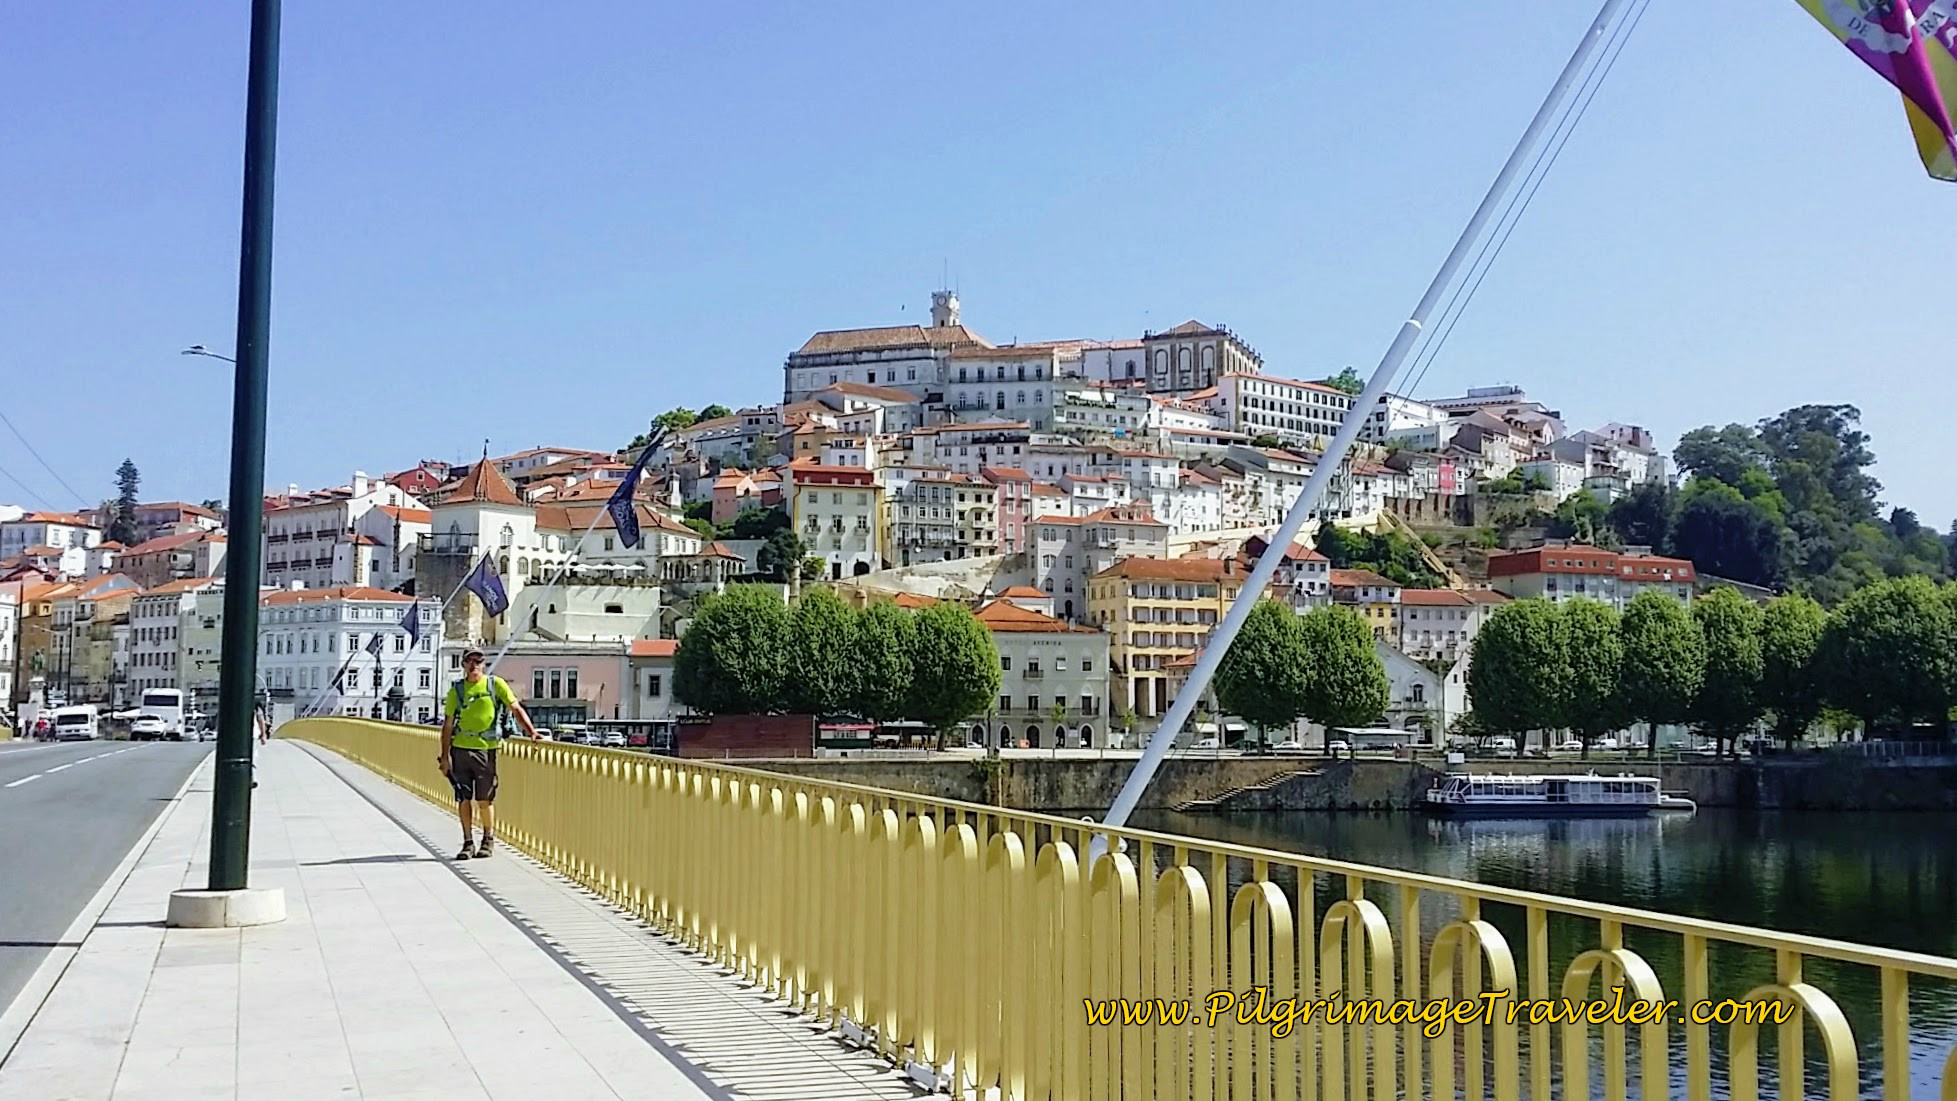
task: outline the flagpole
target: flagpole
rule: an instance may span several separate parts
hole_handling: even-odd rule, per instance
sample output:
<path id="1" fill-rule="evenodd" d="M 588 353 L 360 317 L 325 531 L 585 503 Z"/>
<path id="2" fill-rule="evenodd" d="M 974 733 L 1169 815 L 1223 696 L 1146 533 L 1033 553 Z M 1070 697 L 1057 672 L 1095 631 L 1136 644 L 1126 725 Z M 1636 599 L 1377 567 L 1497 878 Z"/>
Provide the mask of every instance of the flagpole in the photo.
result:
<path id="1" fill-rule="evenodd" d="M 1244 583 L 1240 593 L 1206 643 L 1191 674 L 1152 734 L 1142 758 L 1124 783 L 1102 823 L 1116 828 L 1125 824 L 1216 671 L 1235 636 L 1291 547 L 1374 407 L 1378 403 L 1422 331 L 1431 312 L 1482 233 L 1532 147 L 1558 109 L 1583 66 L 1626 0 L 1606 0 L 1525 130 L 1409 318 L 1405 322 L 1342 423 L 1302 491 Z M 1090 842 L 1090 860 L 1107 851 L 1108 835 L 1098 834 Z"/>
<path id="2" fill-rule="evenodd" d="M 440 605 L 437 618 L 439 624 L 441 616 L 461 592 L 469 574 L 473 572 L 474 567 L 464 572 L 463 579 Z M 305 713 L 298 718 L 308 718 L 317 713 L 322 700 L 326 698 L 323 694 L 314 699 Z M 404 667 L 408 660 L 413 657 L 414 652 L 411 648 L 404 655 L 400 665 Z M 342 675 L 353 659 L 349 657 L 348 661 L 342 665 L 340 672 Z M 415 603 L 418 609 L 420 598 L 415 597 Z M 344 694 L 336 691 L 336 696 Z"/>

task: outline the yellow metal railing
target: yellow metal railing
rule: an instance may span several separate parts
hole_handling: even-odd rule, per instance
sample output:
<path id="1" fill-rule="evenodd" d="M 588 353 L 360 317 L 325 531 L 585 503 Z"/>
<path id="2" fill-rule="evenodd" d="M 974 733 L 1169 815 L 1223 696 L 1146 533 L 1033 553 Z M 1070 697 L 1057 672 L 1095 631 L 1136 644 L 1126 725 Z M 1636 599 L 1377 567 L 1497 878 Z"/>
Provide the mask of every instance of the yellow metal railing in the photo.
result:
<path id="1" fill-rule="evenodd" d="M 518 741 L 503 749 L 497 832 L 510 843 L 833 1027 L 864 1038 L 892 1061 L 934 1068 L 956 1097 L 1266 1099 L 1655 1097 L 1800 1099 L 1809 1087 L 1829 1098 L 1957 1098 L 1957 961 L 1297 855 L 781 775 L 621 751 Z M 325 717 L 291 722 L 280 733 L 328 747 L 444 807 L 451 800 L 428 729 Z M 1089 1024 L 1087 1008 L 1118 997 L 1152 1009 L 1186 1000 L 1195 1012 L 1183 1024 Z M 1563 999 L 1610 1002 L 1620 986 L 1622 1012 L 1598 1024 L 1543 1019 Z M 1444 1021 L 1343 1019 L 1359 1005 L 1397 1001 L 1408 1016 L 1438 1002 L 1456 1011 Z M 1341 1020 L 1286 1014 L 1287 999 L 1329 999 Z M 1768 1069 L 1762 1072 L 1762 1027 L 1748 1007 L 1781 1007 L 1785 1019 L 1766 1024 Z M 1112 854 L 1085 868 L 1090 838 L 1105 831 L 1117 840 Z M 1678 1003 L 1661 1022 L 1638 1020 L 1631 1002 Z M 1212 1022 L 1215 990 L 1238 995 Z M 1711 1021 L 1687 1020 L 1694 1002 L 1711 1007 Z M 1927 1022 L 1913 1037 L 1912 1008 Z"/>

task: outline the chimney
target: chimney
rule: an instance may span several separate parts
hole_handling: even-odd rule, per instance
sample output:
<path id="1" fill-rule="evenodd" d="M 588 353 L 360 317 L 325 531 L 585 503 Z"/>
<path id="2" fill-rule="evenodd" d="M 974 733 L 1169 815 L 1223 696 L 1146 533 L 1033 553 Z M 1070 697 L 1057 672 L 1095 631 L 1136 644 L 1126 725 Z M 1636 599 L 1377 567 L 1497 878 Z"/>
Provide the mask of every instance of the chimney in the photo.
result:
<path id="1" fill-rule="evenodd" d="M 1225 576 L 1234 576 L 1236 572 L 1236 563 L 1234 558 L 1226 557 L 1223 560 L 1223 572 Z"/>
<path id="2" fill-rule="evenodd" d="M 354 471 L 351 481 L 352 495 L 357 498 L 365 495 L 369 488 L 369 479 L 364 471 Z"/>
<path id="3" fill-rule="evenodd" d="M 300 491 L 299 486 L 295 483 L 289 483 L 287 487 L 287 495 L 290 497 L 297 497 Z"/>

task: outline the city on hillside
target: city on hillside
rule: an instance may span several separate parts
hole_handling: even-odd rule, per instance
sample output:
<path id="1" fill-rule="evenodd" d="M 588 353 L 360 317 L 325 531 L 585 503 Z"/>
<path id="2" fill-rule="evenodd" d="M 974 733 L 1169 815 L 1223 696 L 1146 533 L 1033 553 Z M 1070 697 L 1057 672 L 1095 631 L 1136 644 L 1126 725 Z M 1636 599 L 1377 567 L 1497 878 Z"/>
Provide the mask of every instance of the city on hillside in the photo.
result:
<path id="1" fill-rule="evenodd" d="M 1002 672 L 994 701 L 959 719 L 957 744 L 1065 748 L 1131 747 L 1164 711 L 1354 403 L 1360 379 L 1271 366 L 1241 333 L 1196 319 L 1133 339 L 992 343 L 964 319 L 956 292 L 933 293 L 929 323 L 818 331 L 785 357 L 779 402 L 663 411 L 626 447 L 536 447 L 467 464 L 428 461 L 318 489 L 289 485 L 267 494 L 261 554 L 260 695 L 280 717 L 332 713 L 431 723 L 468 647 L 489 647 L 535 721 L 578 737 L 605 722 L 650 745 L 698 711 L 675 677 L 679 645 L 702 602 L 737 584 L 769 585 L 785 600 L 826 587 L 851 606 L 961 604 L 992 634 Z M 1446 395 L 1387 395 L 1371 410 L 1304 535 L 1281 554 L 1271 594 L 1300 615 L 1325 606 L 1351 609 L 1371 631 L 1385 702 L 1350 720 L 1373 740 L 1434 747 L 1470 722 L 1473 649 L 1480 628 L 1509 601 L 1592 599 L 1621 611 L 1647 590 L 1686 603 L 1717 587 L 1759 602 L 1793 589 L 1835 604 L 1864 583 L 1906 573 L 1949 576 L 1949 542 L 1900 507 L 1878 516 L 1869 453 L 1850 406 L 1803 406 L 1758 425 L 1689 430 L 1669 458 L 1642 425 L 1568 425 L 1551 402 L 1510 384 Z M 45 707 L 92 704 L 108 716 L 134 717 L 147 693 L 179 693 L 188 729 L 214 712 L 227 540 L 222 504 L 141 501 L 138 468 L 125 461 L 118 497 L 78 514 L 0 506 L 0 701 L 26 725 Z M 1850 460 L 1848 480 L 1796 515 L 1777 484 L 1776 447 L 1819 431 Z M 1210 697 L 1182 740 L 1205 747 L 1326 735 L 1323 723 L 1262 730 Z M 628 546 L 606 504 L 632 476 L 640 539 Z M 499 576 L 509 608 L 494 616 L 464 583 L 480 565 Z M 838 729 L 866 726 L 860 714 L 822 716 Z"/>

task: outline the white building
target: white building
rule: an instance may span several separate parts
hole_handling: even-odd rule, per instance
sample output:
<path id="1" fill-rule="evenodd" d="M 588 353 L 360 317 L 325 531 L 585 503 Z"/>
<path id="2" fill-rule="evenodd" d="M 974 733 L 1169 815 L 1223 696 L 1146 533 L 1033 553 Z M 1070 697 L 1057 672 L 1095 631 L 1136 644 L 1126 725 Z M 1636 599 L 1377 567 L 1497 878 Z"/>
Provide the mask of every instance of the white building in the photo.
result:
<path id="1" fill-rule="evenodd" d="M 1468 653 L 1479 630 L 1496 608 L 1508 601 L 1507 597 L 1493 590 L 1409 589 L 1400 591 L 1396 645 L 1401 652 L 1418 661 L 1442 660 L 1451 664 Z"/>
<path id="2" fill-rule="evenodd" d="M 1411 437 L 1423 439 L 1450 421 L 1449 411 L 1432 404 L 1401 395 L 1389 393 L 1384 395 L 1365 420 L 1359 438 L 1363 441 L 1378 443 Z"/>
<path id="3" fill-rule="evenodd" d="M 817 332 L 787 359 L 784 366 L 784 403 L 802 402 L 824 389 L 847 381 L 900 390 L 919 398 L 943 392 L 949 353 L 962 347 L 988 347 L 989 343 L 960 323 L 957 293 L 943 289 L 932 294 L 931 323 Z"/>
<path id="4" fill-rule="evenodd" d="M 520 499 L 514 488 L 492 463 L 478 463 L 448 495 L 431 507 L 431 531 L 422 537 L 416 560 L 416 592 L 444 597 L 456 590 L 466 576 L 486 555 L 491 558 L 513 604 L 526 585 L 543 578 L 569 557 L 573 535 L 538 531 L 538 510 Z M 480 601 L 459 598 L 448 605 L 443 635 L 457 642 L 494 643 L 506 637 L 509 616 L 493 621 L 482 616 Z"/>
<path id="5" fill-rule="evenodd" d="M 788 476 L 792 523 L 809 555 L 825 560 L 831 580 L 857 576 L 883 568 L 881 491 L 874 472 L 858 468 L 830 467 L 799 461 L 781 468 Z"/>
<path id="6" fill-rule="evenodd" d="M 1146 364 L 1143 342 L 1139 340 L 1116 340 L 1112 341 L 1082 341 L 1075 343 L 1080 358 L 1075 369 L 1080 377 L 1088 380 L 1118 384 L 1143 384 L 1146 377 Z"/>
<path id="7" fill-rule="evenodd" d="M 944 401 L 953 417 L 961 421 L 982 420 L 1013 420 L 1027 422 L 1036 432 L 1050 429 L 1055 404 L 1053 390 L 1060 373 L 1059 351 L 1051 345 L 996 347 L 970 346 L 949 352 L 945 366 Z"/>
<path id="8" fill-rule="evenodd" d="M 995 599 L 981 606 L 975 615 L 991 634 L 1000 656 L 1001 676 L 998 705 L 972 724 L 971 739 L 985 745 L 1090 747 L 1107 745 L 1107 701 L 1109 668 L 1109 635 L 1101 630 L 1071 625 L 1043 612 L 1018 605 L 1010 599 Z"/>
<path id="9" fill-rule="evenodd" d="M 24 553 L 31 547 L 50 547 L 65 551 L 70 548 L 91 548 L 103 543 L 103 532 L 75 514 L 42 511 L 27 513 L 17 519 L 0 523 L 0 559 L 8 559 Z"/>
<path id="10" fill-rule="evenodd" d="M 216 584 L 193 592 L 190 610 L 178 618 L 178 685 L 193 704 L 213 713 L 216 709 L 221 663 L 224 586 L 221 579 L 214 579 Z M 273 595 L 271 590 L 261 590 L 261 597 Z"/>
<path id="11" fill-rule="evenodd" d="M 270 593 L 261 599 L 259 667 L 266 687 L 276 696 L 289 694 L 296 714 L 315 713 L 384 718 L 391 694 L 401 702 L 402 721 L 428 723 L 438 716 L 442 690 L 436 678 L 437 655 L 442 641 L 439 602 L 360 586 L 314 590 L 300 589 Z M 412 646 L 401 622 L 411 610 L 420 617 L 421 640 Z M 375 637 L 381 639 L 378 656 L 366 650 Z"/>
<path id="12" fill-rule="evenodd" d="M 183 688 L 184 648 L 186 621 L 194 618 L 199 592 L 221 588 L 214 578 L 188 578 L 168 582 L 137 595 L 130 605 L 129 683 L 135 696 L 154 688 Z"/>
<path id="13" fill-rule="evenodd" d="M 284 494 L 265 501 L 262 583 L 279 589 L 297 583 L 309 588 L 325 588 L 354 582 L 351 572 L 356 562 L 369 559 L 368 553 L 351 551 L 360 532 L 355 526 L 374 508 L 384 506 L 420 510 L 423 505 L 398 486 L 356 470 L 348 485 L 304 494 L 294 484 Z"/>
<path id="14" fill-rule="evenodd" d="M 1545 487 L 1540 491 L 1550 493 L 1559 502 L 1584 488 L 1588 474 L 1582 465 L 1548 456 L 1542 456 L 1517 465 L 1516 473 L 1526 483 L 1533 479 Z"/>
<path id="15" fill-rule="evenodd" d="M 1101 438 L 1130 439 L 1140 437 L 1151 424 L 1155 401 L 1137 386 L 1113 385 L 1083 378 L 1062 378 L 1049 391 L 1052 402 L 1051 409 L 1031 418 L 1036 428 L 1047 426 L 1054 432 L 1085 440 Z"/>
<path id="16" fill-rule="evenodd" d="M 676 720 L 692 711 L 679 701 L 674 691 L 674 663 L 679 643 L 677 639 L 642 639 L 630 642 L 628 656 L 633 688 L 627 699 L 624 718 L 639 720 Z"/>
<path id="17" fill-rule="evenodd" d="M 1053 599 L 1057 616 L 1072 623 L 1083 619 L 1087 610 L 1087 579 L 1125 558 L 1167 558 L 1169 527 L 1155 518 L 1146 506 L 1135 505 L 1104 509 L 1085 516 L 1046 516 L 1029 522 L 1034 586 Z"/>
<path id="18" fill-rule="evenodd" d="M 894 565 L 901 566 L 995 554 L 999 543 L 998 487 L 983 477 L 946 471 L 919 471 L 888 487 L 885 550 Z"/>
<path id="19" fill-rule="evenodd" d="M 1386 641 L 1376 640 L 1375 649 L 1384 667 L 1389 685 L 1387 710 L 1384 717 L 1388 726 L 1399 729 L 1422 731 L 1418 744 L 1441 745 L 1447 727 L 1467 709 L 1466 673 L 1468 662 L 1465 657 L 1449 666 L 1445 672 L 1436 672 L 1421 661 L 1402 652 Z"/>
<path id="20" fill-rule="evenodd" d="M 1197 395 L 1213 410 L 1228 421 L 1228 428 L 1254 437 L 1268 434 L 1290 444 L 1309 444 L 1321 447 L 1337 432 L 1352 404 L 1352 395 L 1327 384 L 1244 373 L 1230 373 L 1217 378 L 1213 396 Z"/>

